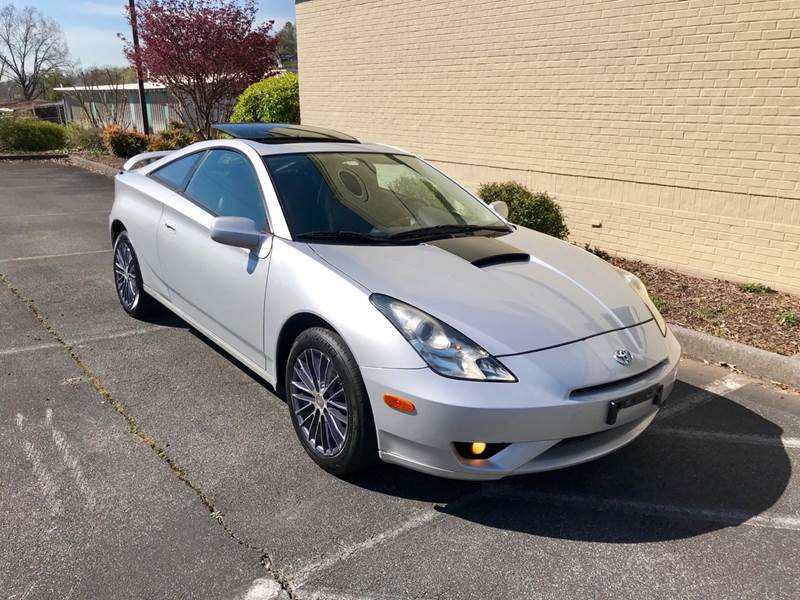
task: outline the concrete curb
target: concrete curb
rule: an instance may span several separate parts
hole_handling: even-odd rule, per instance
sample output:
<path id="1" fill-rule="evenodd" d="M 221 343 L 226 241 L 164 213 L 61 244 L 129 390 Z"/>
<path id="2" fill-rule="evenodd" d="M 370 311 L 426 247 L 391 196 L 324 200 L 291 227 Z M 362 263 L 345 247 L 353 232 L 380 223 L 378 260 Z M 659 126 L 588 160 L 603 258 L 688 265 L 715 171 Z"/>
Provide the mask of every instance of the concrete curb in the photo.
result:
<path id="1" fill-rule="evenodd" d="M 669 326 L 681 345 L 685 356 L 702 359 L 714 362 L 723 362 L 734 366 L 746 373 L 800 388 L 800 357 L 789 357 L 766 351 L 733 341 L 727 340 L 675 325 Z"/>
<path id="2" fill-rule="evenodd" d="M 68 153 L 37 153 L 15 154 L 4 154 L 0 153 L 0 160 L 8 160 L 12 161 L 19 160 L 40 160 L 63 159 L 68 157 Z"/>
<path id="3" fill-rule="evenodd" d="M 72 165 L 88 170 L 111 177 L 117 176 L 121 169 L 112 167 L 108 165 L 77 156 L 73 155 L 69 155 L 67 159 Z"/>

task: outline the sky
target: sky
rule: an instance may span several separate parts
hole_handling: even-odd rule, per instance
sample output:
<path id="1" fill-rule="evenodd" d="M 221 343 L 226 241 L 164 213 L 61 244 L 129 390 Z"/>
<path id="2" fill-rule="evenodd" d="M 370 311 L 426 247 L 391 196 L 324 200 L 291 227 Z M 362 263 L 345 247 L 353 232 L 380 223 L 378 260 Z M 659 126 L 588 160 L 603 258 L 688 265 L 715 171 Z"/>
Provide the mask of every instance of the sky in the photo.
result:
<path id="1" fill-rule="evenodd" d="M 120 66 L 127 64 L 122 52 L 122 42 L 117 38 L 117 33 L 129 34 L 125 8 L 127 0 L 16 0 L 17 6 L 30 5 L 56 20 L 63 28 L 72 59 L 79 62 L 82 67 L 111 65 Z M 295 20 L 295 0 L 261 0 L 256 2 L 259 7 L 258 22 L 271 19 L 275 21 L 275 29 L 279 30 L 285 22 Z"/>

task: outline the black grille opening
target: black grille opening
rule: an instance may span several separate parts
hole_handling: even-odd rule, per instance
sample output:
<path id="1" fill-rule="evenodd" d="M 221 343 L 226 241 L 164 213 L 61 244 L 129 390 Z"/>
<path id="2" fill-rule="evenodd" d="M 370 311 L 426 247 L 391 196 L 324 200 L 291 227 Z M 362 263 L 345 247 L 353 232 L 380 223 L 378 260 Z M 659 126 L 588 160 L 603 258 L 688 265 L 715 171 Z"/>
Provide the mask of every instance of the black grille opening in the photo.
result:
<path id="1" fill-rule="evenodd" d="M 653 373 L 663 368 L 668 361 L 666 358 L 665 360 L 646 370 L 637 374 L 610 382 L 592 386 L 577 389 L 572 391 L 570 395 L 570 399 L 579 399 L 613 390 L 617 388 L 638 382 L 647 378 Z"/>

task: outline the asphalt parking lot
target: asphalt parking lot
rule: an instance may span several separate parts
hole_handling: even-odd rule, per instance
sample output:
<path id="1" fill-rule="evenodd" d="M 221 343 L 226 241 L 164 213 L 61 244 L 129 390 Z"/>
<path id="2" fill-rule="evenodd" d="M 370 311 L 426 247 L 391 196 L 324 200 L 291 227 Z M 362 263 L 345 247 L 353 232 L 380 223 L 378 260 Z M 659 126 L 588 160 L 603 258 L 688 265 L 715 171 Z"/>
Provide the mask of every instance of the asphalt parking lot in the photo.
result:
<path id="1" fill-rule="evenodd" d="M 800 598 L 800 491 L 796 468 L 800 454 L 800 397 L 725 369 L 685 360 L 675 393 L 652 427 L 629 447 L 596 462 L 562 471 L 481 484 L 441 480 L 384 465 L 349 481 L 332 477 L 314 466 L 295 439 L 286 407 L 260 380 L 169 313 L 154 322 L 132 321 L 118 305 L 111 276 L 111 254 L 106 222 L 114 188 L 109 178 L 55 163 L 0 163 L 0 594 L 7 598 L 286 598 L 372 599 L 541 598 Z"/>

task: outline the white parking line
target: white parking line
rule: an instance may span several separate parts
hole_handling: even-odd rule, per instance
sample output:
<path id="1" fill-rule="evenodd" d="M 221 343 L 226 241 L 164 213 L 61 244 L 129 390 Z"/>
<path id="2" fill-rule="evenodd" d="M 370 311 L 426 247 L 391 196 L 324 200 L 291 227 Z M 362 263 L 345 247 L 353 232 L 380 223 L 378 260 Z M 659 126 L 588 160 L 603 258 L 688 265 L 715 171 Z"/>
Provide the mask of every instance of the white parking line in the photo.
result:
<path id="1" fill-rule="evenodd" d="M 715 380 L 705 385 L 700 389 L 684 397 L 680 402 L 671 404 L 668 401 L 666 407 L 660 411 L 660 415 L 657 422 L 662 422 L 667 419 L 671 419 L 678 415 L 694 409 L 713 400 L 715 396 L 719 396 L 724 397 L 746 385 L 752 380 L 736 373 L 732 373 L 721 379 Z"/>
<path id="2" fill-rule="evenodd" d="M 740 443 L 769 446 L 780 447 L 787 449 L 796 449 L 800 448 L 800 438 L 781 436 L 774 437 L 756 434 L 750 434 L 742 433 L 740 434 L 716 431 L 698 430 L 692 430 L 679 428 L 665 427 L 654 427 L 648 430 L 648 434 L 677 436 L 691 439 L 710 440 L 734 443 Z"/>
<path id="3" fill-rule="evenodd" d="M 352 592 L 345 592 L 327 588 L 321 588 L 312 591 L 295 593 L 294 596 L 297 600 L 397 600 L 398 596 L 389 594 L 377 594 L 374 592 L 366 593 Z M 421 596 L 415 595 L 414 600 L 425 600 L 425 598 L 436 598 L 433 596 Z"/>
<path id="4" fill-rule="evenodd" d="M 77 215 L 83 214 L 106 213 L 106 214 L 110 213 L 110 209 L 92 209 L 88 210 L 84 210 L 67 212 L 47 213 L 43 213 L 20 215 L 0 215 L 0 221 L 18 219 L 27 219 L 43 217 L 53 217 Z"/>
<path id="5" fill-rule="evenodd" d="M 96 342 L 114 339 L 123 338 L 173 329 L 165 326 L 154 326 L 150 327 L 140 328 L 106 335 L 83 338 L 69 343 L 70 346 L 77 347 Z"/>
<path id="6" fill-rule="evenodd" d="M 54 480 L 53 475 L 49 472 L 41 455 L 34 443 L 23 437 L 21 443 L 26 458 L 30 464 L 32 473 L 40 488 L 46 504 L 50 510 L 51 515 L 56 516 L 61 513 L 62 509 L 61 499 L 59 497 L 59 489 L 57 484 Z M 25 428 L 24 424 L 25 420 L 23 414 L 17 413 L 15 417 L 15 422 L 20 433 L 24 436 L 25 432 Z"/>
<path id="7" fill-rule="evenodd" d="M 500 498 L 507 497 L 546 503 L 556 506 L 570 505 L 619 513 L 624 512 L 639 515 L 709 521 L 732 526 L 741 525 L 780 530 L 791 530 L 800 531 L 800 518 L 789 516 L 753 515 L 749 512 L 732 509 L 712 509 L 700 507 L 660 504 L 622 498 L 602 498 L 570 494 L 530 491 L 500 484 L 487 488 L 486 496 Z"/>
<path id="8" fill-rule="evenodd" d="M 52 408 L 47 408 L 46 411 L 45 423 L 50 431 L 53 442 L 58 450 L 62 461 L 67 468 L 80 492 L 84 497 L 89 508 L 93 508 L 95 504 L 95 498 L 94 491 L 89 483 L 81 466 L 78 458 L 72 450 L 66 438 L 65 434 L 58 429 L 53 424 L 53 412 Z"/>
<path id="9" fill-rule="evenodd" d="M 112 249 L 106 249 L 102 250 L 96 250 L 76 252 L 45 255 L 39 255 L 20 257 L 8 258 L 0 259 L 0 263 L 30 261 L 37 260 L 56 259 L 66 257 L 89 255 L 103 253 L 108 253 L 112 252 Z"/>
<path id="10" fill-rule="evenodd" d="M 288 595 L 282 595 L 283 590 L 278 582 L 269 577 L 265 577 L 254 580 L 249 587 L 244 596 L 237 596 L 237 600 L 240 598 L 243 600 L 281 600 L 282 596 L 288 598 Z"/>
<path id="11" fill-rule="evenodd" d="M 291 577 L 292 584 L 295 589 L 300 588 L 317 573 L 326 570 L 338 563 L 345 560 L 354 555 L 377 546 L 387 541 L 419 528 L 443 516 L 440 513 L 430 509 L 411 517 L 399 525 L 365 540 L 343 546 L 340 550 L 306 566 Z"/>
<path id="12" fill-rule="evenodd" d="M 169 327 L 153 326 L 104 335 L 82 338 L 73 342 L 69 342 L 69 346 L 76 347 L 84 346 L 88 344 L 102 341 L 152 333 L 169 329 Z M 16 354 L 56 348 L 63 348 L 62 344 L 54 342 L 52 343 L 45 343 L 37 345 L 6 349 L 0 350 L 0 356 Z"/>
<path id="13" fill-rule="evenodd" d="M 6 349 L 0 350 L 0 356 L 16 354 L 35 351 L 46 349 L 58 348 L 62 347 L 61 344 L 53 342 L 54 343 L 45 343 L 37 345 L 21 347 L 17 348 Z"/>

